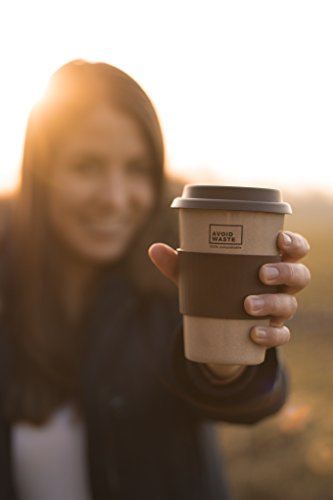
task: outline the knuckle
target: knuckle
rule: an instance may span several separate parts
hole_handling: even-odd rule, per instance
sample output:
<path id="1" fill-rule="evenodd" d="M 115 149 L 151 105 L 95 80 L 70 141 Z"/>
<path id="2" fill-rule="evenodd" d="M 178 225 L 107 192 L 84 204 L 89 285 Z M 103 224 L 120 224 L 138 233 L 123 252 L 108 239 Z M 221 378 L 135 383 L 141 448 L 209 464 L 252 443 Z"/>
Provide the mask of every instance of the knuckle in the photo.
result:
<path id="1" fill-rule="evenodd" d="M 281 340 L 280 344 L 282 345 L 288 343 L 290 339 L 290 335 L 291 336 L 289 328 L 285 326 L 284 325 L 282 329 L 281 327 Z"/>
<path id="2" fill-rule="evenodd" d="M 275 327 L 271 327 L 270 330 L 270 342 L 272 346 L 277 346 L 281 344 L 281 328 Z"/>
<path id="3" fill-rule="evenodd" d="M 299 248 L 303 248 L 305 240 L 303 236 L 298 233 L 294 233 L 293 236 L 293 242 L 295 247 Z"/>
<path id="4" fill-rule="evenodd" d="M 300 264 L 302 270 L 303 276 L 303 281 L 305 285 L 309 283 L 311 279 L 311 273 L 308 267 L 303 264 Z"/>
<path id="5" fill-rule="evenodd" d="M 306 238 L 298 233 L 288 231 L 284 232 L 291 238 L 291 242 L 287 249 L 286 254 L 293 259 L 297 260 L 305 256 L 310 251 L 310 246 Z"/>
<path id="6" fill-rule="evenodd" d="M 295 313 L 298 305 L 296 297 L 294 295 L 284 294 L 275 294 L 277 295 L 272 295 L 270 303 L 272 314 L 278 317 L 288 318 L 292 317 Z"/>
<path id="7" fill-rule="evenodd" d="M 296 297 L 294 295 L 290 295 L 290 303 L 289 312 L 288 316 L 291 317 L 296 313 L 298 307 L 298 303 Z"/>
<path id="8" fill-rule="evenodd" d="M 283 325 L 281 326 L 274 326 L 274 324 L 272 324 L 269 330 L 269 344 L 272 346 L 278 346 L 283 345 L 289 342 L 290 338 L 290 329 Z"/>
<path id="9" fill-rule="evenodd" d="M 295 234 L 294 241 L 294 252 L 299 255 L 301 256 L 305 256 L 308 252 L 310 248 L 308 241 L 301 235 L 299 234 Z"/>
<path id="10" fill-rule="evenodd" d="M 307 285 L 311 279 L 311 274 L 308 268 L 304 264 L 300 263 L 290 263 L 286 262 L 282 264 L 281 272 L 283 283 L 288 286 L 299 286 L 303 287 Z"/>

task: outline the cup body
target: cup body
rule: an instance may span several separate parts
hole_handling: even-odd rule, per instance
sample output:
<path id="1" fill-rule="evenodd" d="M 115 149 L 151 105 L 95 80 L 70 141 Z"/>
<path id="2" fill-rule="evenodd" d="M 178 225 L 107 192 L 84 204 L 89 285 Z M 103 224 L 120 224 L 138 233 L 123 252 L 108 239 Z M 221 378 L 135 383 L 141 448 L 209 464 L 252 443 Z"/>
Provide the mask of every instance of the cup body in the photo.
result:
<path id="1" fill-rule="evenodd" d="M 278 287 L 269 287 L 261 283 L 258 276 L 260 266 L 267 262 L 275 262 L 281 260 L 276 245 L 277 234 L 283 227 L 284 215 L 291 212 L 290 206 L 282 202 L 280 192 L 276 190 L 258 188 L 189 185 L 184 188 L 183 197 L 174 199 L 172 206 L 179 209 L 179 224 L 180 246 L 179 250 L 180 268 L 179 295 L 180 310 L 183 316 L 185 356 L 190 360 L 207 363 L 238 364 L 251 365 L 263 362 L 265 355 L 265 348 L 254 343 L 250 337 L 250 330 L 254 325 L 269 324 L 269 317 L 260 319 L 252 317 L 245 312 L 243 305 L 245 297 L 250 294 L 273 293 L 278 291 Z"/>

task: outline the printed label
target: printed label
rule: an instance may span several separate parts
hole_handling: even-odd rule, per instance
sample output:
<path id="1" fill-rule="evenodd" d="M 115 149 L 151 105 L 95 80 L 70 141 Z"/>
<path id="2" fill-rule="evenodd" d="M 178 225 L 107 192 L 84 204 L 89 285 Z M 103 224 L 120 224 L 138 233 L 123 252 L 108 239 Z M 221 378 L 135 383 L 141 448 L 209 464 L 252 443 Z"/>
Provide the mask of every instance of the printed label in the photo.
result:
<path id="1" fill-rule="evenodd" d="M 219 247 L 232 246 L 239 246 L 243 244 L 243 225 L 225 225 L 209 224 L 209 243 L 211 246 L 215 245 Z"/>

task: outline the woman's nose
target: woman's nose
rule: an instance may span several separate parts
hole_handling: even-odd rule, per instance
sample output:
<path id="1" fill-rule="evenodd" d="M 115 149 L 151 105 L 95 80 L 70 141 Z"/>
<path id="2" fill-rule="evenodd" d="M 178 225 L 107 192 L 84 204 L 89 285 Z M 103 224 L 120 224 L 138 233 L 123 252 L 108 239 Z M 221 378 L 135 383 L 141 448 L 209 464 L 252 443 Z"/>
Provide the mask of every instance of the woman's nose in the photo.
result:
<path id="1" fill-rule="evenodd" d="M 123 172 L 121 168 L 113 168 L 109 169 L 100 181 L 99 192 L 99 201 L 104 205 L 112 207 L 121 208 L 127 204 L 128 200 L 128 182 L 126 182 L 126 177 Z"/>

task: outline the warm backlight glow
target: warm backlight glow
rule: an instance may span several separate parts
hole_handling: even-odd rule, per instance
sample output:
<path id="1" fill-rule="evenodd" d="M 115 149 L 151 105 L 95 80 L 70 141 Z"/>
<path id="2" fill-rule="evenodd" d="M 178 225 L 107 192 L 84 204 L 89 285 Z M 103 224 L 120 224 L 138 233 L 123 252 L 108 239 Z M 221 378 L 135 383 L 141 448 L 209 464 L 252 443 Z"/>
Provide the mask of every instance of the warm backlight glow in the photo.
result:
<path id="1" fill-rule="evenodd" d="M 23 145 L 24 136 L 27 118 L 33 106 L 43 95 L 46 89 L 49 73 L 42 68 L 35 68 L 33 74 L 27 75 L 21 87 L 16 84 L 22 80 L 21 70 L 19 66 L 16 71 L 11 70 L 10 77 L 2 83 L 2 89 L 0 105 L 2 113 L 6 120 L 0 118 L 0 136 L 4 139 L 1 141 L 0 158 L 0 190 L 4 191 L 12 189 L 17 184 L 19 173 L 19 167 Z M 13 86 L 12 82 L 17 82 Z"/>
<path id="2" fill-rule="evenodd" d="M 311 2 L 282 0 L 278 2 L 257 1 L 222 2 L 211 0 L 200 2 L 171 0 L 161 10 L 153 0 L 125 0 L 116 4 L 101 0 L 91 3 L 58 1 L 52 13 L 46 3 L 39 0 L 24 2 L 12 0 L 0 14 L 0 46 L 8 48 L 2 59 L 2 76 L 0 84 L 0 191 L 15 184 L 21 153 L 24 130 L 29 110 L 42 93 L 49 75 L 61 65 L 72 59 L 104 60 L 122 68 L 136 78 L 151 97 L 157 109 L 165 135 L 170 171 L 191 181 L 288 187 L 297 190 L 312 188 L 333 191 L 333 92 L 333 68 L 331 62 L 333 4 L 329 2 Z"/>

